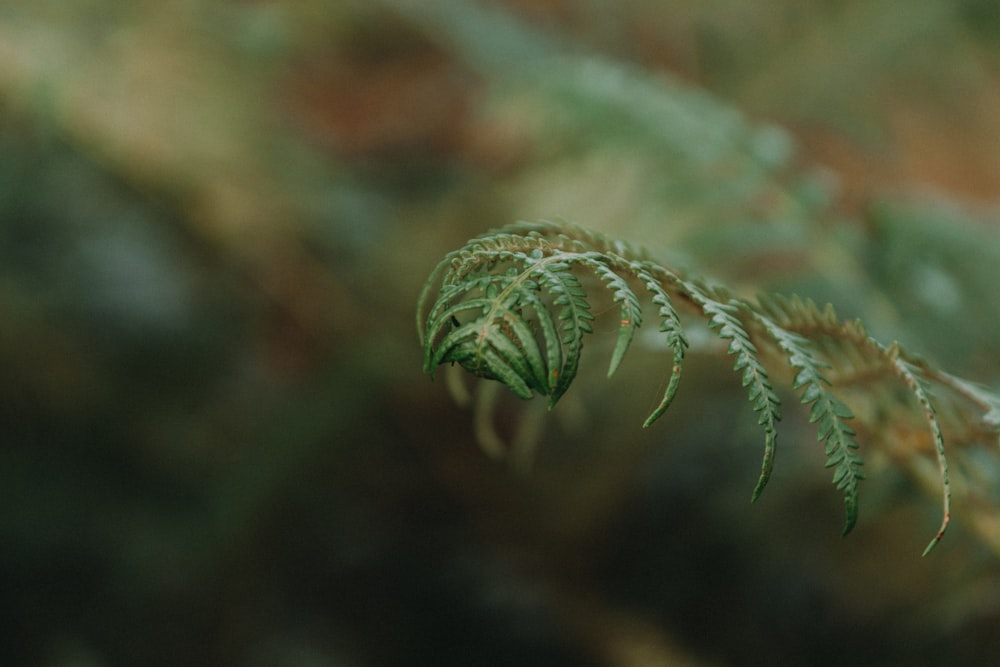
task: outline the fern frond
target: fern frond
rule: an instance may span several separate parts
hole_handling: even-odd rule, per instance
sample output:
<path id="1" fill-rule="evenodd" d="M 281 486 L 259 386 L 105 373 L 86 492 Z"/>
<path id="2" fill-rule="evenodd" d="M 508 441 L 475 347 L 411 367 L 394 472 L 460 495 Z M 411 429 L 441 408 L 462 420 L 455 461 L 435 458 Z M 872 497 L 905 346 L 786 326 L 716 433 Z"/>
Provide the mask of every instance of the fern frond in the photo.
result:
<path id="1" fill-rule="evenodd" d="M 924 361 L 906 354 L 896 343 L 885 347 L 869 336 L 860 321 L 840 321 L 831 305 L 824 308 L 797 297 L 761 296 L 755 304 L 660 265 L 627 244 L 574 225 L 553 222 L 518 223 L 470 240 L 464 247 L 448 254 L 433 270 L 418 299 L 417 328 L 424 351 L 424 370 L 432 375 L 440 363 L 457 363 L 475 376 L 500 381 L 521 398 L 546 394 L 550 409 L 564 395 L 578 374 L 586 335 L 593 333 L 594 315 L 588 290 L 605 289 L 618 309 L 619 323 L 607 375 L 615 374 L 644 322 L 641 294 L 656 307 L 659 326 L 674 357 L 663 398 L 642 425 L 648 427 L 668 409 L 678 388 L 688 343 L 675 303 L 679 301 L 700 311 L 710 328 L 723 340 L 765 436 L 764 453 L 752 500 L 758 499 L 773 472 L 781 403 L 765 364 L 765 354 L 791 371 L 791 383 L 824 445 L 826 467 L 833 468 L 833 484 L 843 494 L 846 518 L 843 534 L 849 533 L 857 523 L 859 483 L 866 477 L 854 426 L 855 414 L 834 387 L 865 388 L 871 379 L 900 381 L 916 401 L 933 442 L 939 470 L 943 509 L 941 526 L 924 553 L 940 542 L 951 518 L 951 488 L 944 436 L 931 390 L 942 389 L 961 405 L 960 415 L 977 414 L 977 433 L 1000 436 L 1000 397 L 933 368 Z M 585 287 L 580 275 L 588 273 L 596 279 Z M 438 289 L 433 305 L 426 307 L 435 285 Z M 502 450 L 495 442 L 490 451 Z"/>
<path id="2" fill-rule="evenodd" d="M 554 223 L 522 223 L 469 241 L 465 247 L 446 256 L 436 268 L 421 293 L 418 305 L 418 327 L 425 350 L 425 371 L 433 375 L 433 368 L 442 363 L 458 363 L 476 376 L 503 381 L 517 396 L 528 398 L 535 392 L 548 396 L 552 407 L 571 385 L 578 372 L 585 335 L 592 333 L 593 316 L 588 296 L 572 267 L 579 265 L 589 268 L 611 293 L 621 312 L 619 332 L 609 368 L 609 376 L 617 369 L 642 322 L 641 303 L 627 279 L 642 273 L 632 260 L 610 253 L 610 249 L 632 252 L 622 243 L 605 242 L 601 236 L 576 230 L 581 238 L 572 238 L 563 232 L 568 228 Z M 438 299 L 424 316 L 425 304 L 432 286 L 440 280 Z M 666 295 L 657 301 L 669 304 Z"/>

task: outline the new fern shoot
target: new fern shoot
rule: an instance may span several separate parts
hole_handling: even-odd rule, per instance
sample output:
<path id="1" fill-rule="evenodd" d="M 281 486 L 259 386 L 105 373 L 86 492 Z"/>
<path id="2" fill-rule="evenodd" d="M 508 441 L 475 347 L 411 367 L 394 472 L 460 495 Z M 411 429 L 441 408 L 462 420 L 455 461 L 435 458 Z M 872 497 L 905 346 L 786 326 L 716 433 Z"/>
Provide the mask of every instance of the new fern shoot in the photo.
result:
<path id="1" fill-rule="evenodd" d="M 810 301 L 770 295 L 751 302 L 663 265 L 623 243 L 569 223 L 537 222 L 516 224 L 470 240 L 465 246 L 448 254 L 436 267 L 421 291 L 417 311 L 417 328 L 424 351 L 424 370 L 433 376 L 439 364 L 457 364 L 475 376 L 501 382 L 522 399 L 540 393 L 554 406 L 577 377 L 585 337 L 592 332 L 592 304 L 580 278 L 592 273 L 619 309 L 619 325 L 607 375 L 616 371 L 643 322 L 642 299 L 648 299 L 657 309 L 657 325 L 673 357 L 664 395 L 643 425 L 649 427 L 668 409 L 679 386 L 688 343 L 677 308 L 679 302 L 691 307 L 724 342 L 765 438 L 760 476 L 751 496 L 755 501 L 765 488 L 774 465 L 781 406 L 764 358 L 784 363 L 825 449 L 826 466 L 833 469 L 833 483 L 843 494 L 846 518 L 843 534 L 848 534 L 857 522 L 859 484 L 865 477 L 851 408 L 838 396 L 836 384 L 850 385 L 852 378 L 878 376 L 896 379 L 913 396 L 930 436 L 937 464 L 943 516 L 938 530 L 924 552 L 925 556 L 941 540 L 950 522 L 952 488 L 941 426 L 931 389 L 941 389 L 967 412 L 978 413 L 979 431 L 997 437 L 996 396 L 930 367 L 893 344 L 885 346 L 871 338 L 859 321 L 839 321 L 831 306 L 821 309 Z"/>

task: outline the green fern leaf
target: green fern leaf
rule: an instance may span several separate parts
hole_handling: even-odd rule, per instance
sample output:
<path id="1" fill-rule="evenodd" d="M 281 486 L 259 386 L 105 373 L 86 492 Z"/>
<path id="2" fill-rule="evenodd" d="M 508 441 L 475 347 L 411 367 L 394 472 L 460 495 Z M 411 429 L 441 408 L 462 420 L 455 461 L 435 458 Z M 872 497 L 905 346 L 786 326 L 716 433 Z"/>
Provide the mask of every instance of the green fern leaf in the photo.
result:
<path id="1" fill-rule="evenodd" d="M 642 314 L 639 299 L 629 286 L 627 281 L 610 267 L 600 261 L 600 255 L 591 252 L 588 264 L 612 292 L 612 298 L 620 307 L 619 329 L 609 366 L 607 376 L 611 377 L 618 368 L 634 337 L 636 330 L 642 325 Z"/>
<path id="2" fill-rule="evenodd" d="M 560 327 L 563 333 L 561 340 L 562 357 L 561 365 L 557 368 L 550 396 L 550 407 L 554 405 L 565 392 L 577 375 L 583 346 L 583 336 L 593 332 L 590 322 L 595 318 L 590 311 L 590 304 L 579 280 L 571 271 L 571 264 L 558 255 L 537 262 L 533 265 L 532 276 L 540 282 L 554 298 L 552 305 L 558 309 L 557 319 L 561 322 Z"/>
<path id="3" fill-rule="evenodd" d="M 681 322 L 668 293 L 656 278 L 656 267 L 650 262 L 639 263 L 633 262 L 631 267 L 652 297 L 652 302 L 659 307 L 658 313 L 661 319 L 659 331 L 666 334 L 667 344 L 672 349 L 673 361 L 670 377 L 663 397 L 658 405 L 643 423 L 643 427 L 647 428 L 667 411 L 676 393 L 681 377 L 683 361 L 688 344 Z"/>
<path id="4" fill-rule="evenodd" d="M 818 441 L 825 442 L 826 468 L 834 467 L 833 485 L 844 494 L 846 520 L 843 534 L 847 535 L 856 524 L 858 513 L 858 482 L 864 478 L 863 462 L 857 451 L 856 433 L 845 421 L 855 418 L 851 409 L 826 388 L 830 383 L 821 370 L 830 365 L 820 360 L 808 349 L 809 341 L 800 335 L 783 328 L 766 316 L 758 314 L 756 318 L 774 339 L 780 349 L 787 354 L 788 363 L 798 371 L 793 381 L 793 389 L 802 389 L 801 400 L 803 404 L 810 404 L 809 421 L 816 424 Z"/>
<path id="5" fill-rule="evenodd" d="M 758 424 L 765 429 L 765 445 L 760 475 L 751 496 L 752 503 L 758 499 L 770 478 L 774 464 L 777 441 L 777 422 L 781 420 L 780 400 L 773 388 L 766 370 L 760 361 L 757 348 L 751 341 L 748 333 L 737 316 L 747 307 L 741 302 L 730 299 L 716 290 L 714 299 L 711 289 L 685 280 L 684 287 L 709 319 L 709 327 L 718 330 L 719 337 L 730 340 L 727 352 L 735 357 L 734 371 L 741 373 L 742 384 L 748 391 L 748 397 L 754 410 L 758 415 Z"/>
<path id="6" fill-rule="evenodd" d="M 697 307 L 719 337 L 728 342 L 727 351 L 766 436 L 760 474 L 751 499 L 756 500 L 769 480 L 774 465 L 780 404 L 757 346 L 777 347 L 784 362 L 795 372 L 792 382 L 824 447 L 826 467 L 833 469 L 832 483 L 843 494 L 846 517 L 844 535 L 850 532 L 857 522 L 859 482 L 865 478 L 850 407 L 835 394 L 827 372 L 839 382 L 858 383 L 865 377 L 900 379 L 916 400 L 933 439 L 941 477 L 943 512 L 942 525 L 924 553 L 929 552 L 941 539 L 950 520 L 951 488 L 943 438 L 931 390 L 945 388 L 979 419 L 978 432 L 991 438 L 1000 433 L 1000 397 L 931 367 L 924 361 L 907 355 L 896 343 L 886 348 L 868 336 L 860 322 L 840 322 L 831 306 L 820 309 L 815 303 L 795 297 L 761 297 L 757 304 L 732 297 L 723 290 L 687 278 L 650 260 L 626 244 L 571 224 L 519 223 L 469 241 L 463 248 L 450 253 L 435 267 L 420 293 L 417 308 L 417 329 L 424 352 L 424 370 L 430 374 L 442 363 L 455 363 L 477 376 L 502 382 L 518 396 L 548 395 L 550 408 L 565 393 L 578 374 L 585 335 L 593 333 L 591 303 L 578 273 L 590 270 L 618 307 L 620 321 L 607 375 L 617 371 L 644 320 L 640 299 L 632 285 L 640 285 L 658 311 L 659 327 L 674 355 L 671 373 L 661 402 L 643 423 L 648 427 L 668 409 L 678 387 L 688 342 L 674 304 L 677 299 Z M 426 308 L 435 284 L 438 288 L 433 304 Z"/>
<path id="7" fill-rule="evenodd" d="M 925 557 L 941 540 L 950 522 L 951 512 L 950 506 L 951 492 L 948 464 L 944 449 L 944 439 L 936 415 L 936 411 L 930 399 L 930 388 L 919 366 L 906 360 L 898 343 L 894 343 L 885 351 L 894 364 L 894 369 L 907 385 L 917 400 L 933 438 L 939 469 L 942 486 L 942 521 L 938 531 L 923 551 Z"/>
<path id="8" fill-rule="evenodd" d="M 528 288 L 520 292 L 521 304 L 535 314 L 534 322 L 540 330 L 546 358 L 541 363 L 541 370 L 543 377 L 542 387 L 537 390 L 543 395 L 552 395 L 558 383 L 559 372 L 563 365 L 562 344 L 556 323 L 550 310 L 540 297 L 541 285 L 535 280 L 525 281 Z"/>
<path id="9" fill-rule="evenodd" d="M 471 373 L 478 376 L 503 381 L 521 398 L 531 398 L 533 388 L 540 391 L 544 385 L 544 372 L 539 380 L 533 366 L 540 365 L 540 354 L 537 349 L 526 351 L 507 334 L 504 327 L 495 326 L 496 320 L 471 322 L 453 329 L 441 340 L 430 363 L 436 366 L 442 363 L 458 363 Z M 527 326 L 518 320 L 503 318 L 510 329 L 523 328 Z"/>

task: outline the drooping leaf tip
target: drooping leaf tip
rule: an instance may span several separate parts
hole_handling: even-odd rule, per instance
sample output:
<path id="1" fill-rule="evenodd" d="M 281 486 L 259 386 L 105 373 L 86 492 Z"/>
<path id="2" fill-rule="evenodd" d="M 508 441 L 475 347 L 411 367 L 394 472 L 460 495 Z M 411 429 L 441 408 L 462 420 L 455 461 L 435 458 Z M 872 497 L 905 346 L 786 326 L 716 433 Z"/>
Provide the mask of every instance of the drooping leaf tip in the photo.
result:
<path id="1" fill-rule="evenodd" d="M 930 542 L 926 547 L 922 553 L 922 557 L 926 557 L 937 545 L 940 541 L 942 535 L 936 535 Z"/>
<path id="2" fill-rule="evenodd" d="M 845 537 L 852 532 L 856 524 L 858 516 L 858 507 L 856 494 L 856 490 L 853 494 L 849 492 L 845 497 L 845 513 L 846 511 L 845 524 L 841 536 Z"/>

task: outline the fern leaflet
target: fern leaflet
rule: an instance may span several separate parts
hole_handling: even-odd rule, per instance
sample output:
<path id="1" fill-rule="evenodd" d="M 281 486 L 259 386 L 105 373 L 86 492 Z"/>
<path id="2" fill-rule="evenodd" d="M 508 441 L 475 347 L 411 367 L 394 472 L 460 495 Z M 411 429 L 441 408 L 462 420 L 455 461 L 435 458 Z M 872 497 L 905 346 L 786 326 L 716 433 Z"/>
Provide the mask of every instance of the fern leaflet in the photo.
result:
<path id="1" fill-rule="evenodd" d="M 822 369 L 830 365 L 817 359 L 808 349 L 809 341 L 800 335 L 786 330 L 764 315 L 758 315 L 757 319 L 774 339 L 778 346 L 787 356 L 789 365 L 797 371 L 792 384 L 793 389 L 802 389 L 801 402 L 810 406 L 809 421 L 816 424 L 818 440 L 825 441 L 826 468 L 834 467 L 833 484 L 844 493 L 846 520 L 843 535 L 849 534 L 856 523 L 858 511 L 858 482 L 864 478 L 863 463 L 857 452 L 858 445 L 854 437 L 856 433 L 845 421 L 855 418 L 850 408 L 828 390 L 830 383 Z"/>

